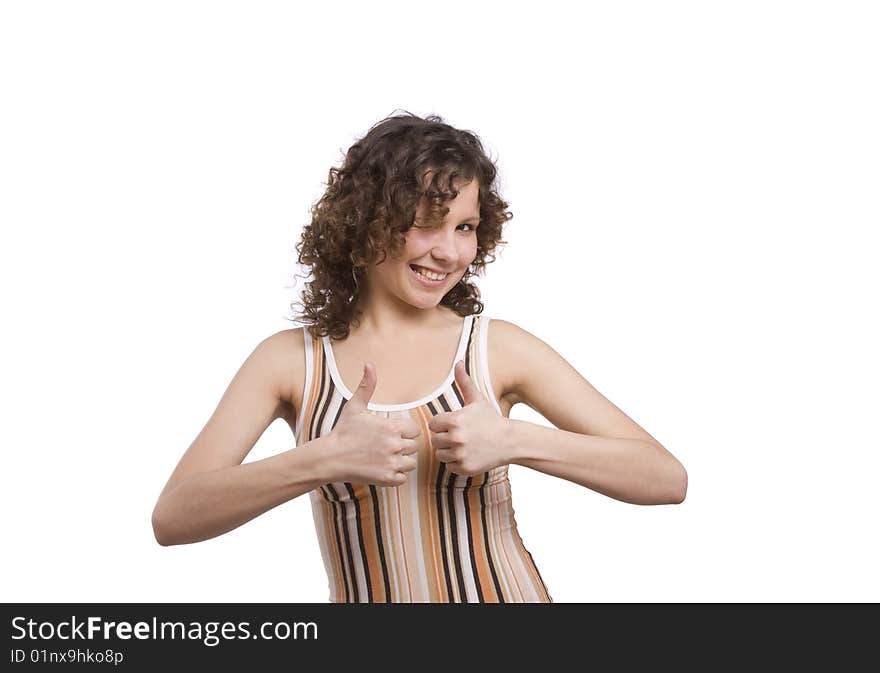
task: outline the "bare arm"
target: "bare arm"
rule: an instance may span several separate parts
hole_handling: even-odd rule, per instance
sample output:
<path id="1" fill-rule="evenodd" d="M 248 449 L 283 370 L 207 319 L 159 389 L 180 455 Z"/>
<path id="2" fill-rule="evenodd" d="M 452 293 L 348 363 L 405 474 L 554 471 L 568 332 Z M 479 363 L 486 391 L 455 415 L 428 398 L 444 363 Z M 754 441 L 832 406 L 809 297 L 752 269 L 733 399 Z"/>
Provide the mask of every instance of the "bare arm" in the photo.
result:
<path id="1" fill-rule="evenodd" d="M 613 498 L 635 504 L 677 504 L 684 500 L 687 489 L 687 472 L 678 459 L 620 409 L 598 391 L 550 346 L 530 333 L 507 321 L 493 319 L 489 326 L 490 359 L 499 358 L 503 374 L 499 383 L 501 394 L 513 404 L 523 402 L 540 413 L 557 427 L 552 428 L 520 420 L 509 420 L 508 444 L 511 462 L 574 482 Z"/>
<path id="2" fill-rule="evenodd" d="M 319 438 L 300 447 L 260 460 L 192 475 L 161 497 L 154 510 L 152 521 L 157 542 L 164 546 L 197 542 L 218 536 L 235 528 L 271 509 L 318 487 L 329 480 L 320 477 L 320 444 L 330 438 Z"/>
<path id="3" fill-rule="evenodd" d="M 245 464 L 241 463 L 268 426 L 275 420 L 292 412 L 285 399 L 284 387 L 303 378 L 304 362 L 302 336 L 300 330 L 285 330 L 269 337 L 259 344 L 239 369 L 210 419 L 182 457 L 159 497 L 152 514 L 152 525 L 157 542 L 164 546 L 196 542 L 218 536 L 235 528 L 276 506 L 310 491 L 327 481 L 323 472 L 322 449 L 328 438 L 320 438 L 274 456 Z"/>
<path id="4" fill-rule="evenodd" d="M 597 436 L 548 427 L 526 421 L 511 419 L 509 439 L 511 450 L 510 462 L 532 468 L 550 475 L 560 477 L 621 501 L 640 505 L 677 504 L 684 502 L 687 486 L 687 474 L 682 465 L 659 444 L 640 439 Z"/>

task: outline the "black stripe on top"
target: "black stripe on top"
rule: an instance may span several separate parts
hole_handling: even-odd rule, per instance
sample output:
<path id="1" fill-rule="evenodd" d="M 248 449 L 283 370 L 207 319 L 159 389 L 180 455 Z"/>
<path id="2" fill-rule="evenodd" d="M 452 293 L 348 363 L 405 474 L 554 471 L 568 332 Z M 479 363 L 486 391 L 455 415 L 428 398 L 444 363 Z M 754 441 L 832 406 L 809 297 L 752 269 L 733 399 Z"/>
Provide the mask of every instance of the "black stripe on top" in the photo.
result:
<path id="1" fill-rule="evenodd" d="M 484 544 L 493 581 L 498 598 L 500 603 L 505 603 L 504 598 L 497 575 L 494 562 L 491 554 L 486 516 L 485 488 L 489 480 L 489 472 L 485 472 L 485 482 L 480 487 L 479 491 L 481 507 L 481 515 L 484 537 Z"/>
<path id="2" fill-rule="evenodd" d="M 345 521 L 342 515 L 345 506 L 338 502 L 338 495 L 332 484 L 328 483 L 326 487 L 331 493 L 333 497 L 331 501 L 334 513 L 334 527 L 336 531 L 337 547 L 340 551 L 340 565 L 342 569 L 346 596 L 346 603 L 352 602 L 350 589 L 354 592 L 354 602 L 358 602 L 358 595 L 356 583 L 349 575 L 347 568 L 352 567 L 352 562 L 347 528 L 344 524 L 341 526 L 345 539 L 345 544 L 343 544 L 340 534 L 340 521 Z M 344 551 L 348 551 L 348 556 L 349 566 L 342 555 Z"/>
<path id="3" fill-rule="evenodd" d="M 383 536 L 384 532 L 381 525 L 377 490 L 374 484 L 370 484 L 369 487 L 373 506 L 374 522 L 377 538 L 377 542 L 385 590 L 385 603 L 391 603 L 391 589 L 386 557 L 384 549 Z"/>
<path id="4" fill-rule="evenodd" d="M 345 486 L 350 497 L 350 501 L 354 507 L 356 516 L 355 519 L 357 530 L 357 535 L 363 567 L 364 577 L 367 588 L 367 603 L 374 603 L 373 599 L 371 577 L 367 555 L 363 540 L 363 532 L 361 518 L 360 502 L 356 496 L 354 489 L 351 483 L 345 481 Z"/>
<path id="5" fill-rule="evenodd" d="M 456 474 L 450 471 L 447 485 L 451 534 L 454 548 L 453 558 L 455 565 L 458 586 L 460 592 L 461 602 L 467 602 L 467 597 L 462 568 L 462 551 L 458 536 L 457 525 L 457 517 L 455 501 L 455 489 L 454 484 L 457 478 Z M 468 504 L 467 499 L 469 486 L 472 482 L 472 477 L 469 477 L 466 485 L 462 491 L 465 514 L 468 529 L 469 553 L 472 566 L 475 570 L 470 522 L 468 516 Z M 464 360 L 466 374 L 470 376 L 471 368 L 470 364 L 474 329 L 476 321 L 472 320 L 470 326 Z M 458 399 L 460 406 L 464 408 L 465 404 L 456 381 L 451 388 Z M 478 590 L 478 594 L 482 603 L 482 593 L 479 586 L 478 577 L 474 571 L 474 576 Z M 441 403 L 447 411 L 451 410 L 444 396 L 440 396 Z"/>
<path id="6" fill-rule="evenodd" d="M 443 563 L 444 576 L 447 592 L 448 602 L 453 603 L 455 602 L 448 565 L 445 536 L 445 527 L 442 497 L 442 483 L 445 470 L 445 463 L 440 461 L 436 484 L 437 515 L 441 548 L 441 556 Z M 432 415 L 436 416 L 439 412 L 436 406 L 431 401 L 426 404 Z"/>

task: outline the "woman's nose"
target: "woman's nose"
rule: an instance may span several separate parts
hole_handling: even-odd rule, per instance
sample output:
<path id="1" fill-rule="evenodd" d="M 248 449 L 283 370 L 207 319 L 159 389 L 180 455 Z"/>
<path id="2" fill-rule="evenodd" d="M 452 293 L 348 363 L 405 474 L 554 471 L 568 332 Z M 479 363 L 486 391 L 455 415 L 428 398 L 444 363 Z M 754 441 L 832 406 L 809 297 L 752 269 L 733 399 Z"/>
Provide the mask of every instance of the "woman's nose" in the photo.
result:
<path id="1" fill-rule="evenodd" d="M 457 261 L 457 250 L 455 244 L 454 233 L 444 229 L 439 229 L 433 242 L 432 253 L 438 260 L 442 260 L 449 264 Z"/>

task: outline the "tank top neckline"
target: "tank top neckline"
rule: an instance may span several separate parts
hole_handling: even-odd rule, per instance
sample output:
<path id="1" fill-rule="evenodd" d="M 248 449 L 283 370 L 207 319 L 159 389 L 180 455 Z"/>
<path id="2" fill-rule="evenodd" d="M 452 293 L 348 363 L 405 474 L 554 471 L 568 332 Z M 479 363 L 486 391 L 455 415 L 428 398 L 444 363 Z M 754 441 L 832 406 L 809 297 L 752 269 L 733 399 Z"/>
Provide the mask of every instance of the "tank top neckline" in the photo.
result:
<path id="1" fill-rule="evenodd" d="M 468 315 L 464 319 L 456 353 L 449 371 L 444 382 L 429 394 L 417 400 L 395 404 L 383 404 L 368 402 L 367 409 L 375 411 L 396 411 L 410 409 L 420 406 L 437 398 L 452 384 L 455 376 L 455 365 L 464 356 L 473 319 L 473 315 Z M 332 381 L 345 399 L 349 400 L 354 396 L 342 379 L 338 369 L 329 336 L 325 335 L 322 339 L 325 356 L 329 368 Z"/>

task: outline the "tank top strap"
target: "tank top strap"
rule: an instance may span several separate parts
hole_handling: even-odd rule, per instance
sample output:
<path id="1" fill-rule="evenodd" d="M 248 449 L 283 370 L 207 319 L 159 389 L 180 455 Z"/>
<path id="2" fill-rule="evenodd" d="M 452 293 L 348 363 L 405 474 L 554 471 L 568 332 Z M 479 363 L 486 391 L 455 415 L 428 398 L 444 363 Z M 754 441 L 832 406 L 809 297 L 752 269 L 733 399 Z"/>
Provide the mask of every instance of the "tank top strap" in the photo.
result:
<path id="1" fill-rule="evenodd" d="M 298 445 L 300 443 L 303 428 L 307 419 L 312 417 L 315 405 L 320 394 L 318 388 L 322 386 L 327 377 L 322 372 L 325 365 L 320 339 L 312 336 L 305 326 L 300 328 L 304 339 L 305 365 L 305 373 L 302 393 L 301 408 L 298 412 L 295 427 L 295 437 Z"/>
<path id="2" fill-rule="evenodd" d="M 479 389 L 489 400 L 498 413 L 502 413 L 495 396 L 489 372 L 488 355 L 488 328 L 491 318 L 484 314 L 476 315 L 472 329 L 472 335 L 468 348 L 468 374 L 476 382 Z"/>

